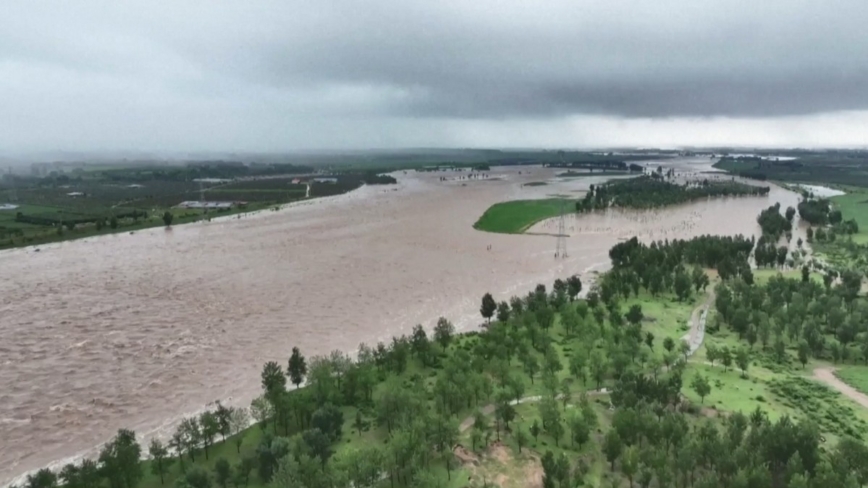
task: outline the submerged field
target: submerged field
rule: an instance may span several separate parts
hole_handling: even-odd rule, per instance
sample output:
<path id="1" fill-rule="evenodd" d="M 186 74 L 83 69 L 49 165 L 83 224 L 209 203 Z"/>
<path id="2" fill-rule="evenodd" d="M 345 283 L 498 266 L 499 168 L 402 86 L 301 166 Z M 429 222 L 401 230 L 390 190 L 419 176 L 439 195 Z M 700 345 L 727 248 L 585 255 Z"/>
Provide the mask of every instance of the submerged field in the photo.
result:
<path id="1" fill-rule="evenodd" d="M 516 234 L 524 232 L 536 223 L 546 219 L 573 211 L 574 200 L 558 198 L 536 200 L 521 200 L 498 203 L 490 207 L 479 219 L 474 225 L 474 229 L 489 232 Z"/>

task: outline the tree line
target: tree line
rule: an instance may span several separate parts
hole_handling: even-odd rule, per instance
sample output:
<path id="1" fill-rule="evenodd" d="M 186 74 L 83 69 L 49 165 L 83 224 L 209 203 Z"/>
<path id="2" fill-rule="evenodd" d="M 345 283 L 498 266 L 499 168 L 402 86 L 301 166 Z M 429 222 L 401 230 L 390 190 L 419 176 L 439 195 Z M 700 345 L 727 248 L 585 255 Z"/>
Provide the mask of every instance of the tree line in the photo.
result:
<path id="1" fill-rule="evenodd" d="M 615 181 L 600 185 L 592 186 L 584 198 L 576 203 L 576 212 L 583 212 L 614 207 L 645 209 L 656 208 L 714 197 L 765 195 L 770 191 L 769 187 L 762 187 L 733 182 L 711 182 L 707 180 L 681 185 L 663 180 L 661 172 L 653 176 L 647 176 Z"/>

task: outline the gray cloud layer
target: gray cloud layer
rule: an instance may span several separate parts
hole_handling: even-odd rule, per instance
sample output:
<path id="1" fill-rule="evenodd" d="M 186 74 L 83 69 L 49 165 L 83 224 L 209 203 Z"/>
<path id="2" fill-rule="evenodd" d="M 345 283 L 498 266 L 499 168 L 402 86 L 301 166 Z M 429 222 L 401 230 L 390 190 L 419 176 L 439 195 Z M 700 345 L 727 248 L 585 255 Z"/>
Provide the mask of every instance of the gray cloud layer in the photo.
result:
<path id="1" fill-rule="evenodd" d="M 10 147 L 73 146 L 207 148 L 210 139 L 215 147 L 273 148 L 294 146 L 399 145 L 473 142 L 466 125 L 536 121 L 538 130 L 569 119 L 669 120 L 716 117 L 740 119 L 808 117 L 832 112 L 868 110 L 868 37 L 864 29 L 868 8 L 864 0 L 813 1 L 785 0 L 702 2 L 683 0 L 501 2 L 487 1 L 412 2 L 396 0 L 345 1 L 159 2 L 115 2 L 91 0 L 44 2 L 36 0 L 5 5 L 0 26 L 0 143 Z M 575 136 L 588 144 L 587 134 Z"/>

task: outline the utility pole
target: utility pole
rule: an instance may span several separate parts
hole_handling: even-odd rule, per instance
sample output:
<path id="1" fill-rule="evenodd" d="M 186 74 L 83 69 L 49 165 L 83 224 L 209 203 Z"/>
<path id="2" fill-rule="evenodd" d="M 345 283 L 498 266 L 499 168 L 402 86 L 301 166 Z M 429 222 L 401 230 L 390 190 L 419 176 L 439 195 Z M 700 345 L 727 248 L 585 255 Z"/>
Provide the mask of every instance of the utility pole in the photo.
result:
<path id="1" fill-rule="evenodd" d="M 561 199 L 561 205 L 558 226 L 555 256 L 555 258 L 564 258 L 568 257 L 566 245 L 566 240 L 565 209 L 566 200 Z M 559 151 L 559 155 L 563 166 L 566 167 L 564 159 L 564 151 Z"/>
<path id="2" fill-rule="evenodd" d="M 564 258 L 568 257 L 566 244 L 566 240 L 565 209 L 565 201 L 562 200 L 558 225 L 556 248 L 555 254 L 555 258 Z"/>

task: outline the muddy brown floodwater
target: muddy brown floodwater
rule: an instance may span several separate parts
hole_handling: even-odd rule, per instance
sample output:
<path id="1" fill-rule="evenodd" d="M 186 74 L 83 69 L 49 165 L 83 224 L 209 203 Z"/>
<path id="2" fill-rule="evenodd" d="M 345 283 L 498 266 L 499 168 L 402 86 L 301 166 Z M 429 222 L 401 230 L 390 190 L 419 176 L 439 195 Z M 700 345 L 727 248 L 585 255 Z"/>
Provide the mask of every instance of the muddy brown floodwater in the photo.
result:
<path id="1" fill-rule="evenodd" d="M 141 436 L 164 435 L 182 415 L 200 410 L 217 399 L 244 406 L 260 391 L 259 370 L 266 360 L 285 362 L 292 346 L 299 346 L 305 355 L 323 354 L 335 349 L 355 351 L 360 342 L 372 343 L 410 330 L 418 322 L 430 328 L 439 316 L 448 317 L 461 330 L 479 326 L 478 299 L 489 290 L 498 300 L 529 291 L 538 282 L 549 284 L 557 277 L 579 272 L 586 281 L 608 266 L 607 250 L 620 239 L 638 235 L 644 239 L 682 238 L 703 234 L 750 234 L 758 232 L 754 217 L 774 200 L 794 206 L 797 195 L 775 187 L 770 196 L 707 201 L 654 212 L 615 212 L 568 218 L 568 259 L 554 260 L 555 238 L 547 235 L 501 235 L 475 231 L 471 225 L 493 202 L 558 194 L 578 195 L 599 177 L 557 181 L 554 169 L 496 167 L 488 180 L 439 182 L 440 176 L 454 177 L 457 173 L 398 173 L 399 185 L 362 188 L 347 195 L 229 219 L 80 240 L 46 246 L 0 252 L 0 485 L 26 472 L 81 455 L 90 455 L 119 428 L 132 428 Z M 707 159 L 667 162 L 682 171 L 708 170 Z M 556 232 L 557 226 L 553 219 L 533 226 L 532 233 Z M 522 187 L 522 182 L 549 180 L 548 186 Z"/>

